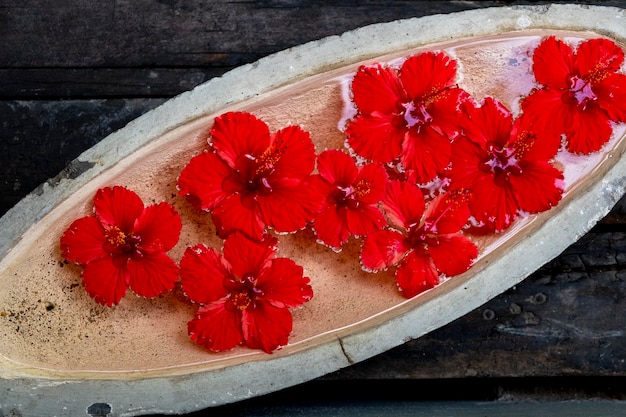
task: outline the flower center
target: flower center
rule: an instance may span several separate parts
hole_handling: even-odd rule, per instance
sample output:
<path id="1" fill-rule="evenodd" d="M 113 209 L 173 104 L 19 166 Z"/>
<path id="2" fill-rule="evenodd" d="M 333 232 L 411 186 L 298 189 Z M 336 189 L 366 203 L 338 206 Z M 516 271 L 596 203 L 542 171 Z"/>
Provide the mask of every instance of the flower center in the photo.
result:
<path id="1" fill-rule="evenodd" d="M 334 205 L 346 207 L 350 209 L 356 209 L 360 206 L 360 202 L 358 199 L 368 194 L 373 190 L 370 181 L 361 178 L 356 184 L 349 186 L 344 186 L 337 184 L 335 189 L 329 197 L 329 203 Z"/>
<path id="2" fill-rule="evenodd" d="M 143 256 L 141 252 L 137 247 L 141 242 L 141 237 L 136 235 L 124 233 L 119 227 L 114 226 L 105 231 L 105 242 L 104 247 L 105 251 L 115 255 L 126 255 L 135 258 L 139 258 Z"/>
<path id="3" fill-rule="evenodd" d="M 507 184 L 510 175 L 519 175 L 523 172 L 519 165 L 514 148 L 505 147 L 503 148 L 492 142 L 487 144 L 488 155 L 479 165 L 479 169 L 484 172 L 493 173 L 495 177 L 495 181 L 497 185 L 503 186 Z"/>
<path id="4" fill-rule="evenodd" d="M 401 103 L 405 110 L 403 114 L 405 123 L 408 128 L 412 128 L 416 125 L 418 130 L 422 125 L 426 124 L 431 123 L 433 119 L 427 110 L 425 104 L 422 102 L 410 102 L 406 103 Z"/>
<path id="5" fill-rule="evenodd" d="M 409 226 L 407 233 L 407 239 L 410 246 L 411 246 L 418 256 L 425 256 L 427 251 L 428 246 L 437 246 L 439 242 L 437 234 L 432 231 L 425 225 L 419 228 L 417 224 Z"/>
<path id="6" fill-rule="evenodd" d="M 569 90 L 564 93 L 563 100 L 568 103 L 574 103 L 578 106 L 580 110 L 585 110 L 589 103 L 597 100 L 597 95 L 592 91 L 591 82 L 576 75 L 568 77 L 569 86 Z"/>
<path id="7" fill-rule="evenodd" d="M 264 295 L 263 291 L 256 287 L 256 277 L 251 274 L 245 274 L 240 280 L 235 277 L 226 277 L 223 281 L 224 288 L 230 292 L 229 302 L 227 304 L 228 308 L 236 309 L 241 311 L 246 309 L 251 306 L 254 307 L 256 299 Z"/>

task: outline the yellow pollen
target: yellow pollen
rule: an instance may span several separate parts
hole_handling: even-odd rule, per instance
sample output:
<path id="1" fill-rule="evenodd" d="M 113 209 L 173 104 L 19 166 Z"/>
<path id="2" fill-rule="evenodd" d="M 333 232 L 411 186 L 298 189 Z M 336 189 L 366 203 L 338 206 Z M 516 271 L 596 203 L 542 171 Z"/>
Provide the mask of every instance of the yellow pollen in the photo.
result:
<path id="1" fill-rule="evenodd" d="M 120 247 L 126 244 L 126 237 L 125 233 L 120 230 L 117 226 L 114 226 L 106 232 L 106 238 L 108 242 L 112 245 L 116 247 Z"/>
<path id="2" fill-rule="evenodd" d="M 355 194 L 359 197 L 365 196 L 371 192 L 373 187 L 371 181 L 368 181 L 364 179 L 362 179 L 356 183 L 353 188 Z"/>

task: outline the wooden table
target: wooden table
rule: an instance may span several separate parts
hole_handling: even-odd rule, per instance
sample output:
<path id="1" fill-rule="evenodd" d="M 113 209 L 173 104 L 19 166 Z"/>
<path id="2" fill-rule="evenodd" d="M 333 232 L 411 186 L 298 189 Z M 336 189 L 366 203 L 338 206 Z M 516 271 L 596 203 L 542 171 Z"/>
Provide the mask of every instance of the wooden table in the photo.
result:
<path id="1" fill-rule="evenodd" d="M 172 97 L 233 68 L 290 47 L 373 23 L 493 6 L 514 6 L 528 2 L 510 1 L 294 1 L 282 0 L 217 2 L 172 0 L 32 1 L 0 1 L 0 215 L 43 182 L 51 181 L 81 152 L 130 121 Z M 206 410 L 193 415 L 480 415 L 527 415 L 530 409 L 534 414 L 577 415 L 626 415 L 622 402 L 591 403 L 587 399 L 624 400 L 626 392 L 626 199 L 622 199 L 611 213 L 579 241 L 519 285 L 445 327 L 374 358 L 287 391 L 235 405 Z M 600 1 L 592 3 L 626 8 L 626 1 Z M 522 400 L 521 410 L 505 400 Z M 537 399 L 539 409 L 525 408 Z M 581 400 L 574 403 L 553 403 L 571 399 Z"/>

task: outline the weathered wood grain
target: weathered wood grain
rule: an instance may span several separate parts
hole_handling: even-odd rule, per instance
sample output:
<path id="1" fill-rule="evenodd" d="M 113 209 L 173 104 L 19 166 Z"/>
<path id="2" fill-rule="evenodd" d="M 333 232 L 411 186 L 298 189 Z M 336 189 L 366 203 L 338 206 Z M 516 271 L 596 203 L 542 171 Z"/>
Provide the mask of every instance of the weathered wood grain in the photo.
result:
<path id="1" fill-rule="evenodd" d="M 498 5 L 514 5 L 538 2 L 496 1 L 458 1 L 442 2 L 420 1 L 303 1 L 217 2 L 162 0 L 73 1 L 51 0 L 37 2 L 0 0 L 0 195 L 0 215 L 38 185 L 59 173 L 77 155 L 110 133 L 170 97 L 235 67 L 282 49 L 372 23 Z M 583 239 L 525 281 L 466 316 L 426 336 L 364 362 L 325 377 L 323 381 L 392 379 L 403 380 L 486 377 L 626 376 L 626 199 L 622 199 L 613 211 Z M 626 8 L 626 1 L 604 1 L 593 3 Z"/>

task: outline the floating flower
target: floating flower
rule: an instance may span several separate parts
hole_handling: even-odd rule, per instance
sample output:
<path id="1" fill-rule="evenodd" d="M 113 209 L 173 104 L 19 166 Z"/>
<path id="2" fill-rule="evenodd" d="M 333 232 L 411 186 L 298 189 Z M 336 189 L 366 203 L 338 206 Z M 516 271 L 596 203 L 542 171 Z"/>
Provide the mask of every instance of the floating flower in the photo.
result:
<path id="1" fill-rule="evenodd" d="M 457 133 L 457 116 L 459 104 L 469 96 L 465 91 L 455 86 L 456 62 L 441 52 L 427 52 L 407 58 L 399 70 L 379 64 L 359 67 L 352 83 L 353 99 L 360 113 L 347 125 L 347 143 L 358 155 L 372 161 L 386 163 L 398 158 L 411 179 L 419 183 L 429 182 L 449 164 L 451 151 L 450 142 Z"/>
<path id="2" fill-rule="evenodd" d="M 223 238 L 236 229 L 257 240 L 261 240 L 268 226 L 279 232 L 293 232 L 305 227 L 321 205 L 321 197 L 313 191 L 309 183 L 310 175 L 315 165 L 315 149 L 308 133 L 296 126 L 286 127 L 271 135 L 267 125 L 250 113 L 237 113 L 229 112 L 216 118 L 210 133 L 212 149 L 193 157 L 182 171 L 178 180 L 179 193 L 190 197 L 198 208 L 211 212 L 218 234 Z"/>
<path id="3" fill-rule="evenodd" d="M 387 181 L 386 169 L 381 164 L 368 164 L 358 167 L 352 157 L 341 150 L 334 149 L 322 152 L 318 157 L 318 169 L 319 175 L 315 175 L 313 183 L 325 198 L 324 207 L 315 215 L 313 226 L 318 239 L 323 243 L 337 250 L 344 244 L 351 235 L 364 236 L 383 227 L 387 222 L 378 207 L 378 203 L 384 194 Z"/>
<path id="4" fill-rule="evenodd" d="M 422 192 L 416 185 L 402 181 L 391 181 L 383 198 L 382 205 L 392 224 L 402 231 L 387 229 L 374 232 L 365 239 L 361 252 L 361 263 L 364 268 L 371 271 L 377 271 L 397 265 L 396 275 L 397 283 L 403 296 L 410 298 L 440 283 L 440 273 L 450 277 L 467 271 L 478 254 L 478 249 L 471 240 L 459 232 L 467 222 L 470 215 L 467 203 L 467 195 L 463 192 L 453 192 L 439 195 L 426 206 Z"/>
<path id="5" fill-rule="evenodd" d="M 267 236 L 260 242 L 250 240 L 239 232 L 234 232 L 225 239 L 222 256 L 216 250 L 200 244 L 186 250 L 181 261 L 181 283 L 186 295 L 194 302 L 201 304 L 195 316 L 188 324 L 189 335 L 194 341 L 210 350 L 217 351 L 228 350 L 244 343 L 250 348 L 263 350 L 269 353 L 287 344 L 288 337 L 292 330 L 292 317 L 289 308 L 296 307 L 311 299 L 313 295 L 308 278 L 303 276 L 303 268 L 290 259 L 276 258 L 277 240 L 273 237 Z"/>
<path id="6" fill-rule="evenodd" d="M 170 204 L 164 202 L 146 207 L 137 194 L 123 187 L 115 186 L 98 190 L 94 199 L 94 216 L 85 217 L 75 220 L 63 234 L 60 241 L 62 255 L 66 260 L 80 264 L 84 267 L 82 274 L 84 287 L 91 297 L 100 304 L 111 306 L 119 303 L 129 287 L 138 295 L 146 297 L 153 297 L 164 293 L 172 289 L 178 279 L 178 268 L 175 262 L 165 254 L 177 244 L 182 225 L 179 215 Z"/>
<path id="7" fill-rule="evenodd" d="M 488 97 L 481 106 L 467 105 L 463 107 L 468 118 L 464 128 L 464 134 L 454 141 L 450 168 L 447 174 L 450 180 L 450 189 L 471 189 L 469 205 L 472 214 L 477 222 L 483 226 L 485 231 L 501 231 L 509 227 L 521 212 L 538 213 L 549 209 L 560 201 L 563 191 L 563 174 L 549 162 L 557 152 L 560 143 L 558 136 L 534 129 L 533 120 L 525 115 L 513 121 L 511 113 L 498 101 Z"/>
<path id="8" fill-rule="evenodd" d="M 534 52 L 533 59 L 533 68 L 536 80 L 543 87 L 534 91 L 522 101 L 522 109 L 542 124 L 542 129 L 554 131 L 565 136 L 567 150 L 573 153 L 586 154 L 599 150 L 609 140 L 612 133 L 612 122 L 626 122 L 626 75 L 617 73 L 624 60 L 624 52 L 613 42 L 607 39 L 591 39 L 580 43 L 576 51 L 562 41 L 550 36 L 541 42 Z"/>

